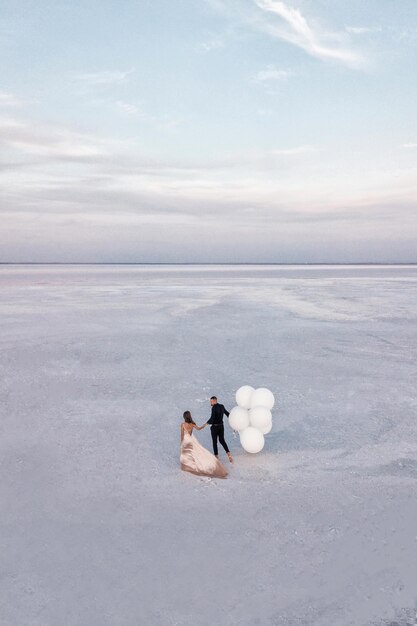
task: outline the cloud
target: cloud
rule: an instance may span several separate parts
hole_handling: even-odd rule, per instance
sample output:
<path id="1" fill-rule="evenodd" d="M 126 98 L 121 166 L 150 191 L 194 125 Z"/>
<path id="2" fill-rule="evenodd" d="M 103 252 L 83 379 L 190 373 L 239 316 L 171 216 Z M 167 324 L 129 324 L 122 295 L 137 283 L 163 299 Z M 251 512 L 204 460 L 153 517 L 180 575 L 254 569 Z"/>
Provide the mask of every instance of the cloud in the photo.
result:
<path id="1" fill-rule="evenodd" d="M 158 211 L 161 204 L 178 202 L 176 209 L 183 211 L 183 204 L 189 202 L 191 211 L 199 212 L 206 203 L 217 203 L 225 208 L 231 204 L 250 203 L 264 206 L 264 210 L 275 205 L 277 198 L 289 208 L 303 204 L 307 196 L 306 212 L 339 202 L 342 197 L 351 201 L 355 192 L 364 193 L 380 180 L 379 171 L 375 171 L 373 180 L 369 183 L 369 172 L 358 172 L 355 184 L 347 180 L 342 163 L 335 175 L 333 156 L 323 148 L 306 143 L 293 146 L 278 146 L 265 150 L 253 150 L 221 155 L 212 160 L 152 159 L 140 154 L 140 147 L 131 141 L 113 141 L 66 127 L 38 123 L 22 118 L 0 116 L 0 144 L 4 163 L 0 163 L 0 188 L 15 207 L 34 203 L 43 211 L 47 205 L 58 207 L 71 204 L 75 210 L 95 206 L 117 211 L 122 201 L 129 207 L 143 206 L 143 198 Z M 401 174 L 395 177 L 397 189 L 409 183 Z M 406 171 L 403 176 L 414 176 L 414 172 Z M 392 186 L 393 180 L 387 177 L 386 184 Z"/>
<path id="2" fill-rule="evenodd" d="M 407 143 L 403 144 L 403 148 L 410 149 L 412 149 L 417 148 L 417 142 L 413 142 L 411 143 Z"/>
<path id="3" fill-rule="evenodd" d="M 323 147 L 304 143 L 225 154 L 206 160 L 173 158 L 153 159 L 141 154 L 139 143 L 123 141 L 117 142 L 69 127 L 35 122 L 22 112 L 12 115 L 0 114 L 0 149 L 4 163 L 0 162 L 1 221 L 3 232 L 13 233 L 13 240 L 6 237 L 8 247 L 2 247 L 2 258 L 6 260 L 21 254 L 21 259 L 35 258 L 51 247 L 48 260 L 65 257 L 71 249 L 74 261 L 83 257 L 77 242 L 86 241 L 85 254 L 91 242 L 111 254 L 118 249 L 119 259 L 125 258 L 125 250 L 130 249 L 134 259 L 138 250 L 142 251 L 144 260 L 174 253 L 175 246 L 189 250 L 197 261 L 201 259 L 199 242 L 220 231 L 226 239 L 237 238 L 234 248 L 243 259 L 254 232 L 261 246 L 265 236 L 277 245 L 286 229 L 291 229 L 297 245 L 312 224 L 320 241 L 320 227 L 340 229 L 337 241 L 357 229 L 378 227 L 390 236 L 397 223 L 407 224 L 407 233 L 415 227 L 415 171 L 410 169 L 394 176 L 388 172 L 381 184 L 381 172 L 376 166 L 374 171 L 335 166 L 335 156 Z M 58 232 L 62 243 L 52 250 Z M 145 233 L 150 248 L 144 250 Z M 163 245 L 164 231 L 168 240 Z"/>
<path id="4" fill-rule="evenodd" d="M 30 120 L 0 116 L 0 147 L 5 160 L 0 165 L 0 187 L 7 206 L 25 210 L 31 206 L 42 212 L 47 210 L 60 211 L 62 207 L 75 211 L 84 210 L 113 211 L 117 214 L 121 207 L 140 212 L 150 205 L 157 214 L 162 206 L 175 204 L 174 211 L 184 212 L 184 206 L 189 202 L 190 213 L 197 212 L 204 203 L 217 203 L 222 206 L 237 202 L 243 194 L 255 201 L 258 195 L 266 197 L 276 188 L 273 180 L 268 182 L 270 172 L 296 170 L 301 161 L 309 160 L 316 150 L 313 146 L 305 145 L 267 150 L 251 151 L 221 156 L 215 160 L 202 161 L 177 159 L 162 161 L 141 156 L 137 145 L 126 142 L 114 142 L 68 128 L 49 124 L 33 124 Z"/>
<path id="5" fill-rule="evenodd" d="M 345 33 L 330 33 L 322 31 L 317 27 L 313 27 L 299 11 L 278 0 L 255 0 L 256 5 L 265 12 L 278 16 L 281 22 L 276 24 L 264 23 L 264 27 L 270 35 L 299 47 L 312 56 L 324 60 L 329 60 L 337 62 L 353 67 L 359 66 L 362 62 L 360 55 L 348 47 Z"/>
<path id="6" fill-rule="evenodd" d="M 128 76 L 134 72 L 134 68 L 126 71 L 112 71 L 106 70 L 95 72 L 78 74 L 74 76 L 74 80 L 83 82 L 87 83 L 91 85 L 102 85 L 117 84 L 125 82 Z"/>
<path id="7" fill-rule="evenodd" d="M 254 77 L 254 81 L 263 83 L 273 81 L 286 81 L 291 74 L 289 70 L 278 69 L 273 65 L 268 65 L 265 70 L 260 70 Z"/>
<path id="8" fill-rule="evenodd" d="M 33 124 L 25 120 L 3 117 L 0 121 L 0 144 L 4 151 L 8 149 L 18 157 L 26 156 L 43 158 L 69 160 L 73 159 L 80 160 L 102 157 L 106 154 L 105 142 L 87 134 L 74 131 L 63 127 L 41 124 Z"/>
<path id="9" fill-rule="evenodd" d="M 382 27 L 376 27 L 356 26 L 346 26 L 346 32 L 359 35 L 364 34 L 380 32 L 382 31 Z"/>
<path id="10" fill-rule="evenodd" d="M 198 49 L 204 52 L 210 52 L 214 50 L 218 50 L 224 48 L 224 43 L 220 38 L 216 37 L 213 37 L 201 43 L 198 45 Z"/>
<path id="11" fill-rule="evenodd" d="M 136 105 L 119 100 L 115 102 L 117 103 L 116 104 L 120 110 L 128 114 L 135 114 L 139 113 L 139 109 Z"/>
<path id="12" fill-rule="evenodd" d="M 8 107 L 12 108 L 21 106 L 22 103 L 17 99 L 15 95 L 10 93 L 4 92 L 0 92 L 0 107 Z"/>
<path id="13" fill-rule="evenodd" d="M 287 156 L 304 155 L 318 152 L 320 150 L 316 146 L 310 145 L 302 145 L 294 148 L 282 149 L 274 149 L 269 152 L 275 156 Z"/>

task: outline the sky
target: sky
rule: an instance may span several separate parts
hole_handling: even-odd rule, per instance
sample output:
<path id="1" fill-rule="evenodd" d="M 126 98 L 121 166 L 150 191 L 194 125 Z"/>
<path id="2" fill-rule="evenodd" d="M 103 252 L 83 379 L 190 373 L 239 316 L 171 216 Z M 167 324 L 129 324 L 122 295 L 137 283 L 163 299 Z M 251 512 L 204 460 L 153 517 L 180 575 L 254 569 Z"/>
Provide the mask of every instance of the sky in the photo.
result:
<path id="1" fill-rule="evenodd" d="M 411 0 L 125 0 L 20 1 L 2 0 L 0 7 L 0 262 L 417 262 L 417 1 Z"/>

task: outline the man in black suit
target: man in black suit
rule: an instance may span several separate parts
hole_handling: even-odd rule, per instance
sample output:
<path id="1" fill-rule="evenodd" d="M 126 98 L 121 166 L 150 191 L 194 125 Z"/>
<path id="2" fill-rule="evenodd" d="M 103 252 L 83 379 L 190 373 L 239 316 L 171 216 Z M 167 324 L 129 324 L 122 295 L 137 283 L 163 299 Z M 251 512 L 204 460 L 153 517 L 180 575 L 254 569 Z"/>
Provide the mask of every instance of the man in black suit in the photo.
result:
<path id="1" fill-rule="evenodd" d="M 213 396 L 210 399 L 212 410 L 210 419 L 205 423 L 210 425 L 214 454 L 216 456 L 218 456 L 218 452 L 217 439 L 220 443 L 226 452 L 230 462 L 233 463 L 233 458 L 230 452 L 224 437 L 224 432 L 223 415 L 229 416 L 229 413 L 222 404 L 218 403 L 217 397 Z"/>

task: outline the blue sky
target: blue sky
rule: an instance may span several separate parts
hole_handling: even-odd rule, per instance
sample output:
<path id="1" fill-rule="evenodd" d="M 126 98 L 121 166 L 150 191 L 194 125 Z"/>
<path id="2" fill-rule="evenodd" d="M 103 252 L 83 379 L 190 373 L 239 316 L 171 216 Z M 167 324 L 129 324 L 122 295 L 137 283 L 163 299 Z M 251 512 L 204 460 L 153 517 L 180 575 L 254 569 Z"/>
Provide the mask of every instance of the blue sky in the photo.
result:
<path id="1" fill-rule="evenodd" d="M 221 0 L 135 1 L 12 2 L 2 1 L 0 36 L 2 67 L 0 90 L 0 178 L 2 243 L 0 261 L 113 261 L 306 262 L 417 261 L 417 62 L 417 2 L 413 0 L 313 0 Z"/>

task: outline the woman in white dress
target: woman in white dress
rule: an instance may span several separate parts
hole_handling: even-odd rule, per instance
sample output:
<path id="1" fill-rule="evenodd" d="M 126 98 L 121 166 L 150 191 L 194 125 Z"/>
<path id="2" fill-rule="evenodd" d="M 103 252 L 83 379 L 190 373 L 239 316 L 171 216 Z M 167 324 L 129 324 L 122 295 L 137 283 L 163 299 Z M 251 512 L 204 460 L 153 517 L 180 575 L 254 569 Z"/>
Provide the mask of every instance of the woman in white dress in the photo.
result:
<path id="1" fill-rule="evenodd" d="M 191 415 L 190 411 L 185 411 L 183 415 L 184 421 L 181 425 L 181 434 L 180 465 L 182 470 L 198 475 L 215 477 L 220 478 L 226 478 L 228 474 L 226 469 L 215 455 L 201 445 L 193 434 L 194 429 L 198 430 L 202 430 L 206 425 L 200 427 L 196 425 Z"/>

